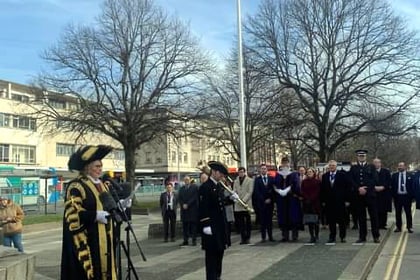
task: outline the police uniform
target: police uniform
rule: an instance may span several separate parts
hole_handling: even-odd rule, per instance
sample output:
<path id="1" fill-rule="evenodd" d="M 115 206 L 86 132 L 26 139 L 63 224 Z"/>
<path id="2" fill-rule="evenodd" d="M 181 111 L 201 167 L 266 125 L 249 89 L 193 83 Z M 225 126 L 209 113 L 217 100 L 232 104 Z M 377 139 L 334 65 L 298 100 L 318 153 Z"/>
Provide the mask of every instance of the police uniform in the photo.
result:
<path id="1" fill-rule="evenodd" d="M 199 211 L 200 223 L 202 230 L 202 248 L 205 252 L 206 278 L 208 280 L 219 280 L 222 272 L 222 263 L 224 251 L 228 246 L 228 240 L 227 223 L 225 209 L 225 200 L 224 189 L 214 178 L 210 176 L 207 181 L 202 184 L 199 189 L 199 196 L 200 200 L 199 205 Z M 227 168 L 222 163 L 216 162 L 209 162 L 208 164 L 211 169 L 219 171 L 227 176 Z"/>
<path id="2" fill-rule="evenodd" d="M 349 172 L 352 183 L 353 192 L 355 193 L 355 202 L 359 220 L 359 238 L 355 243 L 363 243 L 366 241 L 367 231 L 367 226 L 366 207 L 368 210 L 371 223 L 372 234 L 375 243 L 379 243 L 379 238 L 380 236 L 379 231 L 376 195 L 375 187 L 378 182 L 378 175 L 374 166 L 365 162 L 359 162 L 351 167 Z M 359 187 L 366 187 L 366 195 L 359 195 Z M 367 155 L 367 150 L 358 150 L 355 152 L 359 155 Z"/>

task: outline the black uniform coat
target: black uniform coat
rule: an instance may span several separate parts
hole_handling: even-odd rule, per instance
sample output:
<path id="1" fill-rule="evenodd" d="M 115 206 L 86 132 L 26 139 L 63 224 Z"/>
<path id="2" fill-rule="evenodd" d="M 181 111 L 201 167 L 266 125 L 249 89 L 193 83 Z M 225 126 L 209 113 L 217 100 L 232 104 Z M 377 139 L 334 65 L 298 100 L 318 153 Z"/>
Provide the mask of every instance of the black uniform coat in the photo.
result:
<path id="1" fill-rule="evenodd" d="M 331 183 L 330 176 L 331 172 L 327 172 L 322 175 L 321 190 L 321 202 L 325 204 L 325 209 L 327 217 L 327 220 L 331 220 L 339 222 L 345 222 L 347 216 L 345 202 L 350 201 L 351 193 L 351 187 L 347 173 L 344 171 L 337 170 L 335 173 L 335 178 L 333 183 Z"/>
<path id="2" fill-rule="evenodd" d="M 184 222 L 198 222 L 198 215 L 199 197 L 198 186 L 195 184 L 190 184 L 188 187 L 184 185 L 180 189 L 178 193 L 178 200 L 180 205 L 181 221 Z M 188 209 L 184 210 L 182 204 L 186 204 L 188 205 Z"/>
<path id="3" fill-rule="evenodd" d="M 378 186 L 384 186 L 384 190 L 376 193 L 377 195 L 377 204 L 378 212 L 381 213 L 388 212 L 392 212 L 392 203 L 391 182 L 391 174 L 389 170 L 382 167 L 378 173 Z"/>
<path id="4" fill-rule="evenodd" d="M 375 168 L 372 164 L 365 163 L 363 166 L 359 164 L 352 165 L 350 169 L 349 174 L 352 185 L 352 191 L 357 195 L 355 196 L 360 197 L 358 188 L 362 186 L 367 186 L 367 192 L 365 197 L 368 198 L 376 197 L 376 193 L 375 186 L 378 186 L 378 174 Z"/>
<path id="5" fill-rule="evenodd" d="M 96 222 L 96 211 L 103 210 L 103 206 L 99 198 L 100 191 L 108 191 L 107 187 L 101 182 L 96 186 L 91 180 L 84 176 L 80 176 L 69 184 L 66 192 L 63 225 L 62 260 L 61 261 L 61 280 L 99 280 L 116 279 L 115 258 L 113 243 L 112 221 L 110 219 L 107 225 Z"/>
<path id="6" fill-rule="evenodd" d="M 224 188 L 218 184 L 217 184 L 210 178 L 199 187 L 199 215 L 202 240 L 202 249 L 208 251 L 222 251 L 226 249 L 229 241 L 227 230 L 227 224 L 225 210 L 225 201 Z M 207 235 L 202 232 L 202 229 L 207 226 L 211 226 L 212 235 Z"/>

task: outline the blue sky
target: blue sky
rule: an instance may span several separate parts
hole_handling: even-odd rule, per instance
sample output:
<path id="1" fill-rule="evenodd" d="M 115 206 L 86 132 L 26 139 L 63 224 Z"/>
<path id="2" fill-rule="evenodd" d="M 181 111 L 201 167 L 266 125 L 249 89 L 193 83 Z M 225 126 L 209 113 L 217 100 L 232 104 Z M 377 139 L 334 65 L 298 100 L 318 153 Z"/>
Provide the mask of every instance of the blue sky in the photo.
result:
<path id="1" fill-rule="evenodd" d="M 33 76 L 45 66 L 44 62 L 40 57 L 41 52 L 55 43 L 59 37 L 62 30 L 68 23 L 90 23 L 100 12 L 100 6 L 103 0 L 0 0 L 0 79 L 21 83 L 28 83 Z M 225 57 L 229 52 L 232 46 L 232 40 L 236 31 L 236 0 L 154 0 L 160 5 L 164 6 L 169 13 L 175 13 L 182 19 L 189 22 L 192 30 L 201 40 L 202 46 L 213 52 L 219 57 Z M 420 29 L 420 0 L 389 0 L 398 13 L 408 18 L 411 27 Z M 261 0 L 242 0 L 242 15 L 254 12 Z"/>

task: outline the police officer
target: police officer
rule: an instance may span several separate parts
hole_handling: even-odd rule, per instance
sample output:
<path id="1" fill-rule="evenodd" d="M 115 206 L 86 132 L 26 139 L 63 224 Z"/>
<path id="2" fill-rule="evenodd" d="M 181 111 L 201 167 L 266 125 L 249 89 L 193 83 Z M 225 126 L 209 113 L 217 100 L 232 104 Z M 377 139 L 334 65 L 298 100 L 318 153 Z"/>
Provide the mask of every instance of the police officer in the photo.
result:
<path id="1" fill-rule="evenodd" d="M 208 179 L 199 187 L 199 215 L 202 232 L 202 248 L 205 252 L 206 280 L 215 280 L 220 279 L 222 271 L 222 263 L 224 251 L 229 245 L 228 231 L 225 209 L 225 200 L 224 189 L 219 182 L 228 174 L 227 168 L 223 163 L 212 161 L 207 164 L 211 168 L 211 173 Z M 230 197 L 233 201 L 238 198 L 237 194 Z"/>
<path id="2" fill-rule="evenodd" d="M 355 243 L 356 245 L 365 243 L 367 234 L 367 226 L 366 207 L 368 211 L 371 223 L 372 233 L 375 244 L 380 242 L 380 240 L 376 199 L 376 192 L 375 188 L 378 184 L 378 174 L 374 165 L 368 164 L 366 160 L 367 150 L 356 150 L 357 158 L 357 163 L 351 167 L 349 172 L 352 184 L 352 188 L 355 195 L 355 206 L 357 210 L 359 218 L 359 238 Z"/>

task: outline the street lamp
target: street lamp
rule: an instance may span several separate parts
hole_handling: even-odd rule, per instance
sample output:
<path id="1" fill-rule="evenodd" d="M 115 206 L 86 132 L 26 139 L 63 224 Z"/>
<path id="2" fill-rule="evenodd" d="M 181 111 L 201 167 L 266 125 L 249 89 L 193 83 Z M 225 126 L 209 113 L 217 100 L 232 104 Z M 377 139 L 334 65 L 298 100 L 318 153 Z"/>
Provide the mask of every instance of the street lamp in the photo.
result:
<path id="1" fill-rule="evenodd" d="M 243 57 L 242 52 L 242 38 L 241 7 L 241 1 L 237 0 L 237 17 L 238 39 L 238 67 L 239 89 L 239 108 L 240 130 L 240 150 L 241 166 L 247 168 L 246 147 L 245 122 L 245 111 L 244 96 L 243 73 L 243 65 L 242 61 Z"/>

